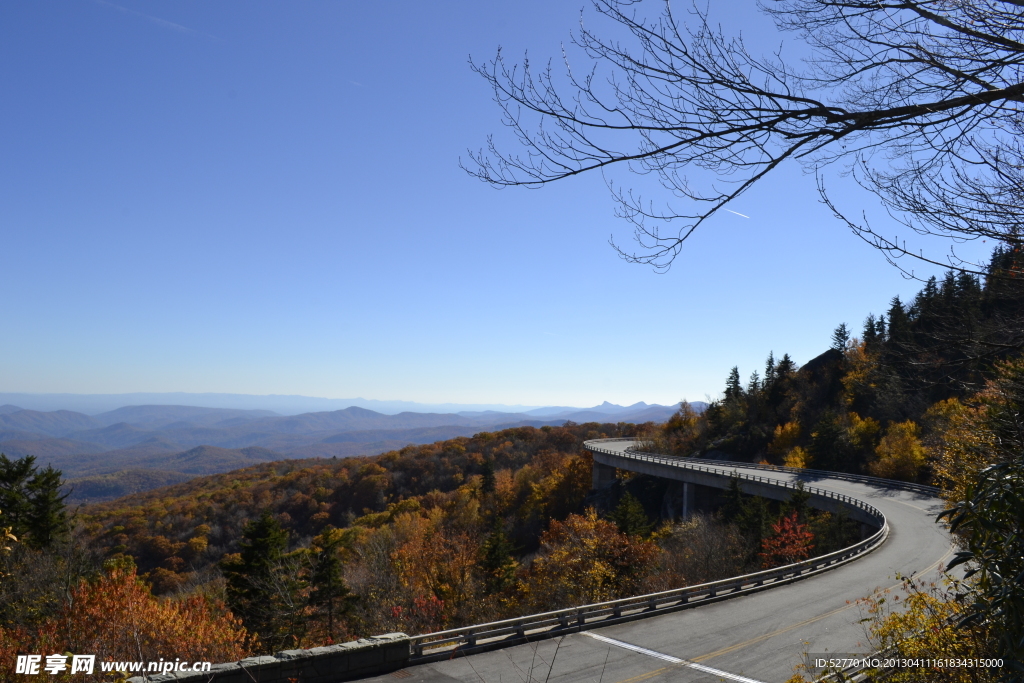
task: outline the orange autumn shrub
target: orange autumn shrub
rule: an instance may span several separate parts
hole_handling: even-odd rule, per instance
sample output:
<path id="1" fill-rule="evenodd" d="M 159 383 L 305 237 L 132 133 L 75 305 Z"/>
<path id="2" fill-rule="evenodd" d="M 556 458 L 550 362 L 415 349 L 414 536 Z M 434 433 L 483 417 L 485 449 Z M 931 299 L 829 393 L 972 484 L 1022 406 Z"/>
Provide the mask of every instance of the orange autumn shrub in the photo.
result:
<path id="1" fill-rule="evenodd" d="M 39 676 L 19 676 L 13 673 L 17 655 L 66 653 L 96 655 L 95 675 L 99 673 L 101 661 L 147 661 L 170 660 L 223 662 L 237 660 L 247 655 L 251 647 L 251 639 L 239 622 L 219 603 L 198 594 L 175 600 L 154 597 L 147 586 L 137 578 L 135 566 L 112 566 L 95 581 L 82 581 L 71 592 L 59 613 L 35 629 L 0 629 L 0 673 L 5 681 L 34 680 Z M 72 677 L 66 672 L 48 678 L 50 682 L 88 679 L 80 674 Z"/>

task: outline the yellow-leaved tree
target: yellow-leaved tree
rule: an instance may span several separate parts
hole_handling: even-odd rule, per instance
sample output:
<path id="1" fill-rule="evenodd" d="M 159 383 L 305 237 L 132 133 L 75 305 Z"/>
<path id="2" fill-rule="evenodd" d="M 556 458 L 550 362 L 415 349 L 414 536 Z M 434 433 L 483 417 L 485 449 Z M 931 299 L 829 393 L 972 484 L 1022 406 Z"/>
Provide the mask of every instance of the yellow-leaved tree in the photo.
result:
<path id="1" fill-rule="evenodd" d="M 541 537 L 541 551 L 521 585 L 526 603 L 542 610 L 548 610 L 601 601 L 642 592 L 643 581 L 653 569 L 660 550 L 655 543 L 621 533 L 615 524 L 598 518 L 594 508 L 588 508 L 583 515 L 571 514 L 564 521 L 552 520 L 548 529 Z"/>
<path id="2" fill-rule="evenodd" d="M 919 428 L 914 422 L 908 421 L 890 424 L 875 450 L 876 459 L 869 464 L 870 471 L 874 476 L 911 482 L 915 481 L 926 461 L 926 451 L 919 437 Z"/>
<path id="3" fill-rule="evenodd" d="M 801 429 L 798 421 L 790 421 L 775 427 L 772 441 L 768 448 L 768 453 L 776 458 L 776 463 L 780 458 L 785 466 L 803 468 L 809 465 L 809 457 L 804 449 L 795 444 L 800 436 Z"/>
<path id="4" fill-rule="evenodd" d="M 996 436 L 988 425 L 988 404 L 984 402 L 971 406 L 952 398 L 935 404 L 925 414 L 924 419 L 933 433 L 928 443 L 935 479 L 942 489 L 944 497 L 951 502 L 965 501 L 968 486 L 973 482 L 980 471 L 992 462 Z"/>

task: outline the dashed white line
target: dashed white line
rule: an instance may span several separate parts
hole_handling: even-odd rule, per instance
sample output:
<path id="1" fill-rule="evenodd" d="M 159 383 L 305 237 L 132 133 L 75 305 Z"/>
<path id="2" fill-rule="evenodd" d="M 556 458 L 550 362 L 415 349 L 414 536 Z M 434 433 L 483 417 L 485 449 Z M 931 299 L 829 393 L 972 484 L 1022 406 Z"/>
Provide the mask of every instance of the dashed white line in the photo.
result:
<path id="1" fill-rule="evenodd" d="M 621 641 L 606 637 L 590 631 L 581 631 L 582 635 L 626 649 L 642 654 L 697 670 L 741 683 L 765 683 L 758 680 L 720 670 L 669 655 L 644 648 Z"/>

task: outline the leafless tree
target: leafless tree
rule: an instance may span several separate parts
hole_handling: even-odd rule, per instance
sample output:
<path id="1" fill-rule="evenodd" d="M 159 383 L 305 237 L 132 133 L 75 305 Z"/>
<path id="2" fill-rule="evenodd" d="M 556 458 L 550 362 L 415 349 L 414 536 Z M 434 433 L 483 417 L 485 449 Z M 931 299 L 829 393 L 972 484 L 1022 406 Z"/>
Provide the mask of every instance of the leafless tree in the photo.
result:
<path id="1" fill-rule="evenodd" d="M 665 552 L 662 558 L 663 567 L 674 575 L 683 578 L 687 585 L 694 585 L 742 574 L 744 552 L 743 541 L 735 527 L 725 523 L 713 516 L 698 513 L 673 526 L 671 533 L 661 541 Z M 679 586 L 665 586 L 660 589 L 674 588 Z"/>
<path id="2" fill-rule="evenodd" d="M 658 208 L 639 194 L 610 183 L 619 215 L 632 223 L 639 249 L 619 252 L 627 261 L 668 269 L 693 231 L 789 158 L 816 172 L 838 161 L 843 172 L 878 195 L 888 212 L 909 229 L 953 240 L 946 257 L 927 255 L 897 238 L 882 236 L 864 218 L 848 219 L 827 194 L 822 175 L 818 175 L 822 199 L 860 237 L 883 252 L 892 263 L 906 256 L 968 272 L 984 272 L 984 266 L 959 258 L 954 247 L 965 240 L 988 239 L 1015 247 L 1021 244 L 1024 154 L 1021 147 L 1024 43 L 1024 3 L 1020 0 L 764 0 L 758 6 L 783 30 L 808 44 L 811 56 L 795 65 L 784 61 L 781 50 L 765 58 L 751 54 L 741 38 L 729 38 L 709 22 L 708 12 L 695 6 L 681 15 L 665 0 L 658 18 L 647 18 L 642 0 L 592 0 L 595 11 L 617 28 L 606 38 L 582 22 L 572 41 L 591 63 L 585 72 L 571 70 L 568 53 L 564 50 L 565 79 L 558 77 L 551 62 L 537 71 L 528 60 L 510 66 L 500 50 L 493 60 L 472 66 L 491 86 L 505 122 L 516 134 L 521 150 L 511 153 L 499 149 L 493 138 L 464 165 L 471 174 L 496 186 L 539 186 L 579 174 L 624 165 L 637 174 L 653 174 L 682 208 Z"/>

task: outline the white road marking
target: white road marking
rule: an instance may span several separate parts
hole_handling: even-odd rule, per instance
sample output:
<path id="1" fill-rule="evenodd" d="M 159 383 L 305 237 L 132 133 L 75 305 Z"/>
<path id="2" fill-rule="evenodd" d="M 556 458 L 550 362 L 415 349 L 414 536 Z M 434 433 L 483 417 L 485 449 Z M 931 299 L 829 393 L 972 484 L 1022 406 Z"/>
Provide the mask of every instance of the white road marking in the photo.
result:
<path id="1" fill-rule="evenodd" d="M 679 664 L 700 671 L 742 683 L 764 683 L 764 682 L 709 667 L 672 656 L 613 639 L 588 631 L 582 631 L 581 634 L 625 649 L 673 663 Z"/>

